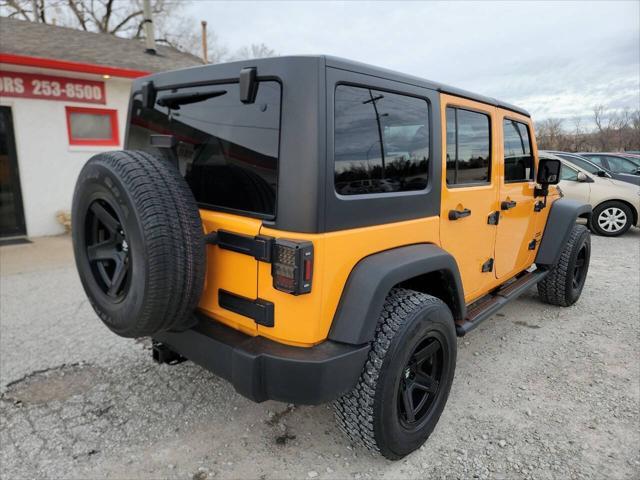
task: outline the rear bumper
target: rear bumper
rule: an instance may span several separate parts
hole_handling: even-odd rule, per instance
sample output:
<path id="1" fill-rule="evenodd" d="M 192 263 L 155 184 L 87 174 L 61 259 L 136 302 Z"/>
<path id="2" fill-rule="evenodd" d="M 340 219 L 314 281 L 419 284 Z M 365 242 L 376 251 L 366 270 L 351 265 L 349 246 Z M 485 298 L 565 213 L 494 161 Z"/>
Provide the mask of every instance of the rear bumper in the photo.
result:
<path id="1" fill-rule="evenodd" d="M 165 345 L 175 352 L 207 369 L 230 382 L 238 393 L 256 402 L 268 400 L 313 405 L 331 401 L 352 389 L 359 378 L 369 350 L 369 344 L 356 346 L 327 341 L 310 348 L 302 348 L 284 345 L 261 337 L 252 337 L 205 317 L 200 317 L 199 323 L 191 329 L 181 332 L 165 332 L 154 335 L 154 340 Z"/>

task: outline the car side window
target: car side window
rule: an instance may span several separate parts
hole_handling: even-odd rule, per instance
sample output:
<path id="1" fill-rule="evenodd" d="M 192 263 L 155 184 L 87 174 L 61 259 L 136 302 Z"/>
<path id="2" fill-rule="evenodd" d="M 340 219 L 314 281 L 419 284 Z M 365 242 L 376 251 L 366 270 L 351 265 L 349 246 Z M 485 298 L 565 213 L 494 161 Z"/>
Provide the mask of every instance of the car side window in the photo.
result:
<path id="1" fill-rule="evenodd" d="M 428 177 L 428 164 L 430 157 L 429 106 L 426 100 L 414 97 L 361 87 L 338 85 L 335 92 L 334 165 L 335 188 L 338 194 L 348 195 L 422 190 L 426 188 Z"/>
<path id="2" fill-rule="evenodd" d="M 504 183 L 526 182 L 534 179 L 534 164 L 528 127 L 526 124 L 505 118 L 503 122 L 504 152 Z"/>
<path id="3" fill-rule="evenodd" d="M 562 164 L 561 169 L 560 176 L 560 180 L 577 181 L 578 181 L 578 171 L 575 170 L 571 168 L 564 164 Z"/>
<path id="4" fill-rule="evenodd" d="M 446 112 L 447 133 L 446 170 L 447 185 L 484 184 L 490 183 L 491 164 L 490 127 L 490 119 L 489 115 L 459 108 L 447 107 Z"/>
<path id="5" fill-rule="evenodd" d="M 589 155 L 587 158 L 593 163 L 599 166 L 606 168 L 608 168 L 608 165 L 606 165 L 601 157 L 593 155 Z"/>
<path id="6" fill-rule="evenodd" d="M 611 170 L 615 172 L 626 173 L 633 173 L 637 171 L 638 167 L 630 160 L 619 157 L 609 156 L 605 156 Z"/>

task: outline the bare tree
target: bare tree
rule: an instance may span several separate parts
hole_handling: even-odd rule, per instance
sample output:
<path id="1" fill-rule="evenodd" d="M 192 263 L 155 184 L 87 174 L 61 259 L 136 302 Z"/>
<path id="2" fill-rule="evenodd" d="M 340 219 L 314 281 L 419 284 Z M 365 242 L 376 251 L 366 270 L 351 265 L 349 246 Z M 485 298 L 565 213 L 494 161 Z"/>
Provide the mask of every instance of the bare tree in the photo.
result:
<path id="1" fill-rule="evenodd" d="M 582 118 L 573 118 L 573 130 L 565 130 L 562 120 L 554 119 L 546 119 L 536 124 L 537 139 L 538 147 L 542 149 L 572 151 L 619 151 L 640 150 L 640 109 L 632 110 L 628 108 L 621 110 L 612 110 L 602 105 L 598 105 L 593 108 L 593 121 L 594 127 L 590 132 L 582 127 Z"/>
<path id="2" fill-rule="evenodd" d="M 38 21 L 43 23 L 56 24 L 98 33 L 106 33 L 131 38 L 138 38 L 142 35 L 143 15 L 141 0 L 1 0 L 0 5 L 2 12 L 6 11 L 8 17 L 17 17 L 25 20 Z M 179 7 L 186 2 L 182 0 L 153 0 L 152 5 L 152 13 L 156 16 L 166 15 L 168 11 L 168 6 Z"/>
<path id="3" fill-rule="evenodd" d="M 229 59 L 236 60 L 243 60 L 257 58 L 264 58 L 276 56 L 276 52 L 272 49 L 268 47 L 263 43 L 259 44 L 252 44 L 248 47 L 246 46 L 239 49 Z"/>
<path id="4" fill-rule="evenodd" d="M 127 38 L 140 39 L 144 38 L 142 0 L 0 0 L 0 14 L 20 19 L 64 26 L 92 32 L 111 34 Z M 166 44 L 201 57 L 202 47 L 199 22 L 183 13 L 191 0 L 151 0 L 157 42 Z M 228 48 L 220 42 L 215 32 L 209 31 L 207 37 L 207 45 L 210 63 L 216 63 L 227 60 L 257 58 L 276 55 L 274 51 L 263 44 L 240 48 L 234 55 L 229 55 Z"/>

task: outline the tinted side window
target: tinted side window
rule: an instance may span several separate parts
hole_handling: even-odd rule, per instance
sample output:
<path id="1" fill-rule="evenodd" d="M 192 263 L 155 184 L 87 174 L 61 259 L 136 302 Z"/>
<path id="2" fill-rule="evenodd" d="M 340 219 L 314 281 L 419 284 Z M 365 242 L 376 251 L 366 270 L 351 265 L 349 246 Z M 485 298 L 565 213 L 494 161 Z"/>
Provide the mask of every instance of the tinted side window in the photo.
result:
<path id="1" fill-rule="evenodd" d="M 532 154 L 529 134 L 527 125 L 523 123 L 505 119 L 503 123 L 504 145 L 504 155 L 505 183 L 512 182 L 523 182 L 528 181 L 534 178 L 534 163 Z"/>
<path id="2" fill-rule="evenodd" d="M 184 88 L 174 91 L 160 91 L 154 108 L 143 108 L 140 96 L 134 96 L 127 144 L 127 148 L 149 150 L 160 156 L 168 155 L 166 149 L 161 150 L 150 147 L 150 134 L 171 134 L 176 138 L 179 167 L 199 204 L 224 209 L 239 210 L 269 216 L 275 215 L 280 123 L 280 84 L 274 81 L 262 81 L 259 85 L 255 104 L 241 104 L 238 83 Z M 183 100 L 166 101 L 177 94 L 186 96 Z"/>
<path id="3" fill-rule="evenodd" d="M 365 88 L 340 85 L 335 90 L 335 127 L 334 134 L 335 188 L 338 193 L 344 195 L 420 190 L 426 188 L 430 150 L 429 127 L 429 108 L 426 100 Z"/>
<path id="4" fill-rule="evenodd" d="M 448 185 L 461 185 L 468 184 L 489 183 L 491 159 L 490 154 L 490 117 L 485 114 L 456 108 L 448 107 L 446 112 L 447 124 L 447 149 L 446 176 Z"/>

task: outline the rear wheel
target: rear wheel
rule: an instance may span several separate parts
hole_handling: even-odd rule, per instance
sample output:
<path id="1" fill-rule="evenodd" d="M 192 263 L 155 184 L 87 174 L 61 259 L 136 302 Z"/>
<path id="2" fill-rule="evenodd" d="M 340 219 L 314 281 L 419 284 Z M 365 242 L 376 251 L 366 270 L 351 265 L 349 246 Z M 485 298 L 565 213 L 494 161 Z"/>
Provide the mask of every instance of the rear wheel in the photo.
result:
<path id="1" fill-rule="evenodd" d="M 546 303 L 561 306 L 569 306 L 575 303 L 580 296 L 585 283 L 590 261 L 591 245 L 589 232 L 585 226 L 575 224 L 569 238 L 562 252 L 558 263 L 551 269 L 546 277 L 537 284 L 539 296 Z"/>
<path id="2" fill-rule="evenodd" d="M 595 207 L 589 226 L 597 235 L 612 237 L 621 235 L 627 232 L 633 223 L 633 215 L 629 206 L 621 202 L 615 201 L 609 201 Z"/>
<path id="3" fill-rule="evenodd" d="M 127 337 L 147 336 L 164 330 L 188 328 L 193 322 L 193 311 L 200 297 L 204 281 L 205 255 L 203 231 L 198 209 L 190 189 L 175 167 L 167 161 L 144 152 L 125 151 L 97 154 L 86 163 L 79 176 L 74 195 L 72 211 L 72 231 L 75 259 L 81 281 L 92 306 L 106 325 L 117 334 Z"/>
<path id="4" fill-rule="evenodd" d="M 369 356 L 357 386 L 352 391 L 335 402 L 334 406 L 339 425 L 352 440 L 390 459 L 399 459 L 420 447 L 432 433 L 445 406 L 454 376 L 457 344 L 454 323 L 450 310 L 442 301 L 434 297 L 406 289 L 394 289 L 386 299 Z"/>

